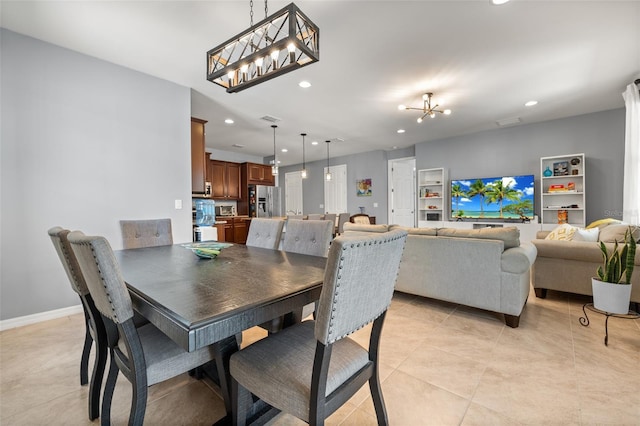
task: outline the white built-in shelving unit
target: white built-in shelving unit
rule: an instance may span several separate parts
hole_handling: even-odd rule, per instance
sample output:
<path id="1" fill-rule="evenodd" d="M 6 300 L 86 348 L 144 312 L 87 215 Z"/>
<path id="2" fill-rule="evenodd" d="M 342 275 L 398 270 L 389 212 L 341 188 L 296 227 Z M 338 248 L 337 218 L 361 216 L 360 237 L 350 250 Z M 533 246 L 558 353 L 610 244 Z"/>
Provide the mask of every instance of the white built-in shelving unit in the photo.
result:
<path id="1" fill-rule="evenodd" d="M 543 230 L 553 229 L 560 223 L 565 223 L 584 228 L 586 221 L 585 186 L 585 154 L 577 154 L 546 157 L 540 158 L 541 176 L 541 222 Z"/>
<path id="2" fill-rule="evenodd" d="M 447 220 L 449 203 L 448 194 L 448 183 L 446 170 L 443 168 L 426 169 L 418 170 L 417 179 L 418 215 L 418 227 L 433 227 L 442 226 L 443 221 Z"/>

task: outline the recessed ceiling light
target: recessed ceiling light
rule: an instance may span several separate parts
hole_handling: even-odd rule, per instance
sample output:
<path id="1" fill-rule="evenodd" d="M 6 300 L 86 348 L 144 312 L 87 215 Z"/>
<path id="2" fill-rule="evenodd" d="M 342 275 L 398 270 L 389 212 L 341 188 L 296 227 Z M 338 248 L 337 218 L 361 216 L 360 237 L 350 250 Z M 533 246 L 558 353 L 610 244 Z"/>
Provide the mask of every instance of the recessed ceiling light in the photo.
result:
<path id="1" fill-rule="evenodd" d="M 230 118 L 228 118 L 223 121 L 227 124 L 234 124 L 234 120 Z"/>
<path id="2" fill-rule="evenodd" d="M 303 88 L 307 88 L 311 87 L 311 83 L 307 81 L 301 81 L 299 84 L 300 87 Z"/>
<path id="3" fill-rule="evenodd" d="M 239 148 L 244 148 L 244 145 L 236 143 L 231 146 Z"/>
<path id="4" fill-rule="evenodd" d="M 281 152 L 285 153 L 289 151 L 288 150 L 287 148 L 283 148 L 282 147 Z"/>
<path id="5" fill-rule="evenodd" d="M 533 106 L 537 105 L 538 101 L 532 100 L 527 102 L 526 101 L 525 106 L 530 107 L 528 106 Z"/>
<path id="6" fill-rule="evenodd" d="M 397 132 L 399 134 L 405 133 L 405 129 L 398 129 Z"/>
<path id="7" fill-rule="evenodd" d="M 491 0 L 492 2 L 492 4 L 497 5 L 501 5 L 506 3 L 510 0 Z"/>
<path id="8" fill-rule="evenodd" d="M 318 145 L 318 141 L 312 141 L 312 143 L 310 144 L 314 145 Z"/>

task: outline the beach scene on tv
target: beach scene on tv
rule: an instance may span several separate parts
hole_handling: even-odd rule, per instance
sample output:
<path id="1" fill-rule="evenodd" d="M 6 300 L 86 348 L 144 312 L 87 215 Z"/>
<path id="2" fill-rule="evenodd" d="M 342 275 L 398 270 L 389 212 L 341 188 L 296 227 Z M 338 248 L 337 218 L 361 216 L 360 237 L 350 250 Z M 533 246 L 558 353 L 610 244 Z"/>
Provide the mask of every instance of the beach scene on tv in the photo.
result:
<path id="1" fill-rule="evenodd" d="M 479 219 L 494 220 L 516 220 L 527 221 L 532 218 L 534 209 L 534 175 L 524 175 L 520 176 L 510 176 L 461 180 L 451 180 L 451 220 Z"/>

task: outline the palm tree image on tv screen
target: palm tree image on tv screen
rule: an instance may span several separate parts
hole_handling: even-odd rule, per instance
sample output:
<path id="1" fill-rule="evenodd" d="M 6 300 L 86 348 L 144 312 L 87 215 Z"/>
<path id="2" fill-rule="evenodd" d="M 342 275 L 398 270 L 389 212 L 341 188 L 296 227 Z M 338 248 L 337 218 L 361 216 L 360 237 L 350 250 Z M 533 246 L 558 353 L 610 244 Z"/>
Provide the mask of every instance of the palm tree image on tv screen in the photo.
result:
<path id="1" fill-rule="evenodd" d="M 519 176 L 510 176 L 461 180 L 451 180 L 451 218 L 456 220 L 473 219 L 518 220 L 524 221 L 529 220 L 533 214 L 534 208 L 534 175 L 523 175 Z"/>

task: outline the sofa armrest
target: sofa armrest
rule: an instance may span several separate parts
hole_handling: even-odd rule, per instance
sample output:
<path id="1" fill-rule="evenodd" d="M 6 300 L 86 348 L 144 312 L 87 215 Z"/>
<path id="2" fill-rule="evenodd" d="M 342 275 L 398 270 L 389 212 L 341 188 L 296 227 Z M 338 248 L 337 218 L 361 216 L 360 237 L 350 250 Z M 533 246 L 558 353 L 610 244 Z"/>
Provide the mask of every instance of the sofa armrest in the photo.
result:
<path id="1" fill-rule="evenodd" d="M 546 230 L 542 230 L 544 231 L 537 231 L 536 236 L 537 240 L 538 239 L 544 240 L 552 231 Z"/>
<path id="2" fill-rule="evenodd" d="M 532 240 L 538 251 L 538 257 L 574 260 L 598 263 L 602 261 L 602 254 L 598 242 L 573 241 L 551 240 Z"/>
<path id="3" fill-rule="evenodd" d="M 502 271 L 512 273 L 521 274 L 526 272 L 535 262 L 537 255 L 537 250 L 535 245 L 524 241 L 519 247 L 509 248 L 502 253 L 501 260 L 501 267 Z"/>

